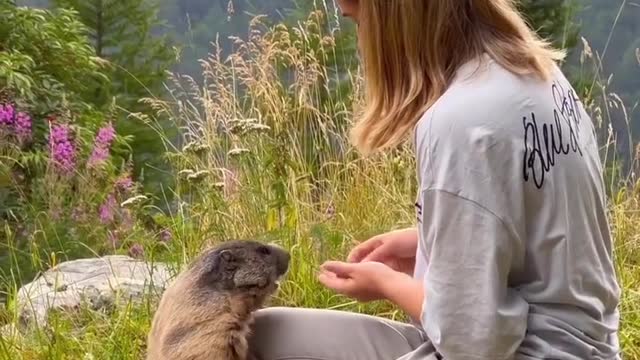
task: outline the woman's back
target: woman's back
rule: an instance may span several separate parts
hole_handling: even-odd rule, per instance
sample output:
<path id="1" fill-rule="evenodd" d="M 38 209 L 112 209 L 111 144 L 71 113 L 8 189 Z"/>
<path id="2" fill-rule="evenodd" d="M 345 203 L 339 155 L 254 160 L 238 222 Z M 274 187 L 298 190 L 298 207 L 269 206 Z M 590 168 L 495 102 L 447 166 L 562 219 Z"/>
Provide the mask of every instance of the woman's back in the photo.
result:
<path id="1" fill-rule="evenodd" d="M 426 114 L 416 128 L 416 144 L 420 190 L 417 204 L 422 218 L 416 277 L 426 276 L 426 305 L 422 319 L 428 335 L 436 345 L 451 355 L 465 350 L 457 347 L 463 343 L 479 355 L 501 355 L 520 342 L 518 353 L 522 359 L 614 359 L 619 349 L 617 340 L 619 291 L 612 260 L 612 245 L 606 215 L 606 204 L 601 165 L 593 125 L 569 83 L 557 68 L 549 82 L 514 76 L 487 56 L 480 68 L 473 61 L 462 68 L 453 84 Z M 452 284 L 468 284 L 477 301 L 469 301 L 450 291 Z M 487 334 L 479 334 L 487 324 L 496 327 L 483 330 L 496 332 L 495 343 L 487 342 Z M 500 273 L 504 270 L 510 291 L 500 292 Z M 456 217 L 465 203 L 478 214 Z M 487 261 L 495 264 L 463 263 L 465 258 L 472 262 Z M 444 295 L 430 302 L 429 293 Z M 447 228 L 446 221 L 456 221 L 455 228 Z M 457 336 L 469 338 L 464 342 L 457 342 Z M 440 333 L 448 333 L 448 338 L 437 338 Z M 473 240 L 463 239 L 468 232 Z"/>

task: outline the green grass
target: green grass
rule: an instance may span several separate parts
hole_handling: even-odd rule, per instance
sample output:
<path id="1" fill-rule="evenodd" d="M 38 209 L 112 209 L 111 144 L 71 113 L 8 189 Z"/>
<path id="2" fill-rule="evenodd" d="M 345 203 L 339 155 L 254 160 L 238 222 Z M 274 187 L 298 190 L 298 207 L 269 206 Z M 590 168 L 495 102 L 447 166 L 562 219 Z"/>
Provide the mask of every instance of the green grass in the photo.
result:
<path id="1" fill-rule="evenodd" d="M 334 45 L 335 39 L 319 30 L 322 19 L 315 14 L 294 30 L 279 26 L 264 30 L 256 20 L 254 38 L 239 43 L 237 52 L 225 62 L 214 54 L 203 63 L 203 86 L 196 85 L 190 78 L 172 77 L 172 98 L 168 100 L 147 99 L 157 111 L 157 119 L 146 119 L 152 127 L 159 119 L 171 119 L 186 131 L 184 143 L 179 145 L 166 141 L 168 155 L 177 175 L 201 171 L 205 178 L 199 181 L 180 175 L 176 187 L 165 191 L 177 200 L 169 202 L 162 221 L 174 235 L 168 246 L 147 246 L 148 261 L 165 261 L 180 267 L 209 244 L 233 238 L 256 238 L 279 242 L 292 252 L 291 271 L 272 304 L 277 305 L 340 309 L 378 315 L 395 319 L 404 319 L 404 314 L 390 304 L 383 302 L 360 304 L 337 295 L 322 287 L 316 279 L 318 265 L 328 259 L 342 259 L 355 243 L 375 234 L 411 225 L 414 219 L 415 163 L 409 147 L 368 159 L 361 159 L 350 147 L 347 135 L 353 108 L 358 108 L 360 79 L 358 74 L 349 72 L 336 73 L 338 52 Z M 143 359 L 146 339 L 156 303 L 150 298 L 141 303 L 117 308 L 107 313 L 84 310 L 75 315 L 55 314 L 48 329 L 31 331 L 19 337 L 0 337 L 0 359 Z M 621 339 L 626 359 L 640 359 L 640 297 L 637 290 L 640 279 L 640 246 L 638 239 L 640 224 L 640 197 L 633 181 L 624 188 L 607 173 L 612 188 L 610 209 L 612 229 L 615 238 L 617 271 L 623 288 Z M 0 323 L 16 322 L 13 299 L 19 276 L 4 276 L 2 282 L 10 291 L 7 308 L 0 317 Z M 609 102 L 595 100 L 589 107 L 594 114 L 608 114 Z M 43 269 L 51 265 L 55 259 L 33 259 Z M 605 138 L 603 144 L 607 148 L 615 144 Z M 292 81 L 279 81 L 285 72 Z M 270 129 L 257 128 L 251 119 Z M 246 149 L 239 156 L 231 149 Z M 194 150 L 193 144 L 204 147 L 204 151 Z M 607 129 L 606 118 L 599 128 Z"/>

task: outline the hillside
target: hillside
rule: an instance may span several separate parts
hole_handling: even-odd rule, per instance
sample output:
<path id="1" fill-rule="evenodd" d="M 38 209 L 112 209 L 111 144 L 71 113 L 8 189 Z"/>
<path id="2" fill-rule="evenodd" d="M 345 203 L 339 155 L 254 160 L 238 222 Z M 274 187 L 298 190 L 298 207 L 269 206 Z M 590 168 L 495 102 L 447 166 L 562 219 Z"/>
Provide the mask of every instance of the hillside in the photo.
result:
<path id="1" fill-rule="evenodd" d="M 599 64 L 596 71 L 601 77 L 598 81 L 609 84 L 605 91 L 616 93 L 632 112 L 626 114 L 612 108 L 613 127 L 618 139 L 618 148 L 622 157 L 628 161 L 632 157 L 633 147 L 628 140 L 631 136 L 635 143 L 640 135 L 640 112 L 635 105 L 640 100 L 640 68 L 637 61 L 637 50 L 640 46 L 640 4 L 627 0 L 574 0 L 575 11 L 565 17 L 551 17 L 553 23 L 545 18 L 558 11 L 547 11 L 541 20 L 533 19 L 537 26 L 560 29 L 558 37 L 563 37 L 562 29 L 577 25 L 579 32 L 569 61 L 566 66 L 569 73 L 573 74 L 575 79 L 581 78 L 587 88 L 593 88 L 596 84 L 590 68 L 580 63 L 580 54 L 584 49 L 580 37 L 587 40 Z M 182 50 L 180 60 L 172 69 L 178 73 L 191 76 L 197 80 L 201 71 L 200 60 L 206 58 L 214 49 L 212 44 L 217 42 L 223 56 L 233 50 L 233 41 L 230 36 L 246 37 L 249 21 L 256 15 L 265 15 L 273 22 L 283 21 L 294 22 L 302 18 L 315 5 L 333 15 L 330 26 L 344 30 L 345 26 L 331 1 L 301 0 L 214 0 L 157 0 L 158 14 L 164 25 L 154 30 L 159 34 L 168 34 Z M 528 0 L 523 0 L 524 7 L 530 8 L 559 7 L 568 0 L 555 0 L 542 3 Z M 46 7 L 48 0 L 20 0 L 19 3 Z M 356 56 L 352 49 L 344 55 Z M 561 45 L 564 39 L 558 41 Z"/>

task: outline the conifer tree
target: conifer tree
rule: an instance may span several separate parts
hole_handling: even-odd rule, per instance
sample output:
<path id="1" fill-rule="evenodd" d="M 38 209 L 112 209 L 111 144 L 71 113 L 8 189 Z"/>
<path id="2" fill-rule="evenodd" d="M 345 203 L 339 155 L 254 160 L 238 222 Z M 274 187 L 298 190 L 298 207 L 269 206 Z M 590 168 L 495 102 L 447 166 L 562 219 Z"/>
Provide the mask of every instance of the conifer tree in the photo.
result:
<path id="1" fill-rule="evenodd" d="M 174 63 L 174 53 L 167 37 L 160 34 L 158 30 L 163 24 L 157 16 L 158 6 L 154 0 L 54 0 L 54 6 L 73 9 L 78 12 L 81 20 L 90 30 L 90 35 L 98 57 L 107 61 L 112 81 L 110 88 L 96 89 L 97 103 L 108 103 L 115 97 L 128 108 L 136 109 L 138 100 L 143 97 L 156 96 L 166 77 L 166 72 Z"/>
<path id="2" fill-rule="evenodd" d="M 168 37 L 162 30 L 163 23 L 158 17 L 159 0 L 52 0 L 55 7 L 73 9 L 78 12 L 79 18 L 89 29 L 89 34 L 97 56 L 104 61 L 110 81 L 109 85 L 97 84 L 92 91 L 96 105 L 109 107 L 113 102 L 127 111 L 152 114 L 147 105 L 140 102 L 142 98 L 154 97 L 162 98 L 167 72 L 176 63 L 175 53 Z M 156 130 L 147 125 L 127 117 L 123 114 L 116 123 L 118 131 L 123 134 L 133 136 L 132 151 L 134 170 L 137 175 L 145 174 L 144 182 L 150 192 L 159 192 L 158 183 L 166 183 L 166 164 L 161 162 L 165 147 Z M 165 132 L 170 136 L 168 124 L 163 124 Z"/>

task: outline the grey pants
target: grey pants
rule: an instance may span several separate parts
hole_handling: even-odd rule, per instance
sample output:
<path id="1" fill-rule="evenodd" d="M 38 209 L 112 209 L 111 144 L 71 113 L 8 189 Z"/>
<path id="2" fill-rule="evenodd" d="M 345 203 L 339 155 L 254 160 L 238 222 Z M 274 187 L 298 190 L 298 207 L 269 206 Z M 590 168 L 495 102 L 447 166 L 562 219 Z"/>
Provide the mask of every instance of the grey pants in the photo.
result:
<path id="1" fill-rule="evenodd" d="M 252 335 L 249 340 L 250 352 L 259 360 L 438 360 L 439 356 L 435 354 L 433 347 L 422 331 L 413 325 L 370 316 L 341 311 L 298 308 L 272 307 L 257 311 Z"/>

